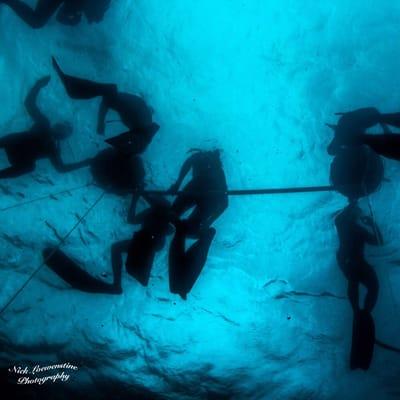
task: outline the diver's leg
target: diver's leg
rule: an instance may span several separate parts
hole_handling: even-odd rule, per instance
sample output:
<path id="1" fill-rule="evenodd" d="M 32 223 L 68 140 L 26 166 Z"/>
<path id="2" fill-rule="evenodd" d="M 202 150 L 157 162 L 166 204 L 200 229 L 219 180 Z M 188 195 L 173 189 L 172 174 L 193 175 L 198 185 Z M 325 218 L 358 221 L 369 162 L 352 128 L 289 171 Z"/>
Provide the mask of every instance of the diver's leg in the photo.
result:
<path id="1" fill-rule="evenodd" d="M 394 134 L 372 135 L 367 134 L 363 136 L 363 143 L 367 145 L 374 151 L 378 154 L 383 156 L 389 158 L 400 161 L 400 134 Z"/>
<path id="2" fill-rule="evenodd" d="M 216 233 L 215 228 L 211 228 L 206 231 L 203 231 L 200 236 L 200 239 L 189 248 L 186 253 L 186 260 L 185 277 L 183 290 L 185 297 L 191 290 L 198 278 L 207 260 L 209 250 L 211 246 L 212 241 Z"/>
<path id="3" fill-rule="evenodd" d="M 184 275 L 186 268 L 185 241 L 186 237 L 185 234 L 185 230 L 182 224 L 178 221 L 176 221 L 176 231 L 170 245 L 169 256 L 169 284 L 170 292 L 178 294 L 184 299 L 186 299 L 186 295 L 183 289 L 185 276 Z"/>
<path id="4" fill-rule="evenodd" d="M 365 311 L 371 312 L 375 306 L 378 298 L 379 288 L 379 284 L 377 276 L 374 270 L 370 265 L 366 264 L 364 268 L 362 276 L 361 283 L 366 286 L 367 290 L 367 294 L 365 298 L 364 307 Z"/>
<path id="5" fill-rule="evenodd" d="M 196 192 L 197 186 L 195 182 L 191 180 L 184 188 L 182 193 L 178 195 L 172 205 L 172 211 L 175 215 L 179 216 L 197 204 L 197 199 L 195 195 L 191 194 L 191 192 Z"/>
<path id="6" fill-rule="evenodd" d="M 125 241 L 115 242 L 111 247 L 112 266 L 113 272 L 113 284 L 117 292 L 122 293 L 122 284 L 121 286 L 122 278 L 122 262 L 123 264 L 122 255 L 123 253 L 127 253 L 129 249 L 129 245 L 130 241 L 126 239 Z"/>
<path id="7" fill-rule="evenodd" d="M 98 83 L 93 81 L 75 77 L 65 74 L 60 67 L 54 57 L 52 57 L 53 66 L 60 78 L 69 96 L 74 99 L 90 99 L 101 96 L 111 96 L 112 94 L 117 92 L 117 86 L 114 84 L 106 84 Z"/>
<path id="8" fill-rule="evenodd" d="M 355 280 L 349 280 L 348 285 L 348 297 L 353 310 L 355 312 L 359 311 L 359 282 Z"/>
<path id="9" fill-rule="evenodd" d="M 38 0 L 38 3 L 34 11 L 30 6 L 29 6 L 24 3 L 20 0 L 0 0 L 0 4 L 3 3 L 7 5 L 27 24 L 33 28 L 37 29 L 43 27 L 50 18 L 55 12 L 60 5 L 62 4 L 63 0 Z"/>
<path id="10" fill-rule="evenodd" d="M 187 230 L 190 235 L 196 235 L 196 232 L 206 231 L 219 217 L 225 211 L 228 206 L 228 202 L 227 197 L 222 198 L 218 198 L 210 196 L 202 199 L 198 202 L 196 207 L 187 220 L 185 221 Z"/>
<path id="11" fill-rule="evenodd" d="M 204 205 L 201 205 L 201 208 L 208 214 L 204 221 L 204 225 L 209 228 L 223 213 L 227 209 L 228 205 L 228 196 L 219 196 L 214 198 L 210 197 L 204 201 Z"/>

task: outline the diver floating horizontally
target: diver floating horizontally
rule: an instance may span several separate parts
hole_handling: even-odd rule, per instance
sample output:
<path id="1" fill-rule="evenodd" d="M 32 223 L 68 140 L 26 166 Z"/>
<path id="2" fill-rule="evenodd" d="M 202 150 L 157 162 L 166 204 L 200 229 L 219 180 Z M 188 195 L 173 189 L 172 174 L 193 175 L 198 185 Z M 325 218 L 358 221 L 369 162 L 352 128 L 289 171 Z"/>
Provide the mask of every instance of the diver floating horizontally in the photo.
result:
<path id="1" fill-rule="evenodd" d="M 348 281 L 348 297 L 354 313 L 352 348 L 351 352 L 350 367 L 352 369 L 360 368 L 365 370 L 369 368 L 372 360 L 375 341 L 375 331 L 374 324 L 371 313 L 377 301 L 379 289 L 379 283 L 375 272 L 365 259 L 364 254 L 365 244 L 378 246 L 384 244 L 380 230 L 373 222 L 371 217 L 366 216 L 365 217 L 355 201 L 343 209 L 335 219 L 335 224 L 339 239 L 340 244 L 337 254 L 337 260 L 340 268 Z M 360 306 L 359 291 L 359 285 L 365 286 L 367 290 L 366 296 L 362 306 Z"/>
<path id="2" fill-rule="evenodd" d="M 388 127 L 388 125 L 400 128 L 400 113 L 381 113 L 375 108 L 363 108 L 349 112 L 336 114 L 340 116 L 337 125 L 327 124 L 334 132 L 334 137 L 328 147 L 328 154 L 335 155 L 340 149 L 365 145 L 369 146 L 374 152 L 384 157 L 400 161 L 400 134 L 393 134 Z M 382 129 L 382 133 L 378 134 L 367 133 L 367 129 L 375 126 L 380 125 Z"/>
<path id="3" fill-rule="evenodd" d="M 193 154 L 184 162 L 177 180 L 170 189 L 171 193 L 177 192 L 187 174 L 192 170 L 192 178 L 178 195 L 172 206 L 172 211 L 174 215 L 175 234 L 170 247 L 169 258 L 170 292 L 179 294 L 184 300 L 199 276 L 206 262 L 209 249 L 216 232 L 211 226 L 214 222 L 225 210 L 228 206 L 227 185 L 219 150 L 209 151 L 194 150 Z M 197 240 L 186 251 L 185 246 L 188 238 L 193 238 Z M 182 219 L 182 215 L 193 208 L 187 219 Z"/>
<path id="4" fill-rule="evenodd" d="M 4 4 L 11 8 L 23 21 L 31 27 L 37 29 L 44 26 L 57 11 L 56 20 L 65 25 L 77 25 L 81 20 L 84 14 L 89 23 L 99 23 L 103 18 L 112 0 L 37 0 L 36 8 L 32 8 L 21 0 L 0 0 L 0 5 Z"/>
<path id="5" fill-rule="evenodd" d="M 67 164 L 63 162 L 61 157 L 60 142 L 68 137 L 72 132 L 72 128 L 70 124 L 65 122 L 52 125 L 45 115 L 41 112 L 36 103 L 40 90 L 48 84 L 50 77 L 44 77 L 36 82 L 36 83 L 29 93 L 25 101 L 25 106 L 28 113 L 35 123 L 29 130 L 22 132 L 9 134 L 0 138 L 0 148 L 4 148 L 11 166 L 0 171 L 0 178 L 11 178 L 23 175 L 35 170 L 37 160 L 44 158 L 48 158 L 58 172 L 64 173 L 89 165 L 91 160 L 84 160 L 79 162 Z"/>
<path id="6" fill-rule="evenodd" d="M 92 81 L 71 76 L 64 73 L 53 57 L 53 65 L 61 80 L 62 81 L 69 96 L 74 99 L 91 99 L 97 97 L 102 97 L 98 118 L 98 126 L 97 130 L 99 134 L 104 134 L 105 128 L 105 118 L 109 109 L 113 109 L 119 114 L 122 123 L 128 127 L 129 131 L 107 140 L 109 144 L 122 149 L 129 145 L 130 152 L 134 152 L 138 154 L 144 152 L 159 129 L 159 125 L 153 122 L 152 117 L 153 111 L 141 97 L 127 93 L 119 92 L 116 84 L 105 84 Z"/>

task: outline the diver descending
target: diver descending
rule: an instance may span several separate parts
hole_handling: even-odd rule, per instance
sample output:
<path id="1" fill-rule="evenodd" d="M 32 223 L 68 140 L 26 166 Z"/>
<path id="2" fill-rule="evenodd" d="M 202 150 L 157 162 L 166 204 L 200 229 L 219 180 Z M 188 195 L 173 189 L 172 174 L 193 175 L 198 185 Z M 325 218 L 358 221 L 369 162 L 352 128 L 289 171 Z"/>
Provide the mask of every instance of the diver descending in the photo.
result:
<path id="1" fill-rule="evenodd" d="M 90 99 L 98 97 L 102 98 L 98 116 L 97 132 L 102 135 L 105 133 L 105 118 L 109 109 L 116 111 L 119 115 L 123 124 L 128 127 L 129 131 L 107 140 L 109 144 L 122 149 L 128 146 L 130 152 L 133 151 L 138 154 L 144 152 L 152 140 L 159 129 L 159 125 L 153 122 L 152 117 L 153 111 L 145 102 L 141 97 L 123 92 L 119 92 L 116 84 L 105 84 L 75 77 L 68 75 L 63 72 L 55 59 L 53 57 L 53 65 L 61 80 L 69 96 L 73 99 Z"/>
<path id="2" fill-rule="evenodd" d="M 60 142 L 68 137 L 72 134 L 72 128 L 70 124 L 66 123 L 59 123 L 52 126 L 46 116 L 41 112 L 36 103 L 40 90 L 48 84 L 50 77 L 44 77 L 36 82 L 36 83 L 29 93 L 25 101 L 25 108 L 35 124 L 29 130 L 22 132 L 9 134 L 0 138 L 0 148 L 4 149 L 6 153 L 11 166 L 0 171 L 0 179 L 17 177 L 34 171 L 36 167 L 36 161 L 43 158 L 48 158 L 58 172 L 63 173 L 69 172 L 89 165 L 92 160 L 84 160 L 79 162 L 67 164 L 63 162 L 61 157 Z"/>
<path id="3" fill-rule="evenodd" d="M 26 24 L 35 29 L 43 28 L 53 15 L 57 12 L 56 17 L 57 21 L 65 25 L 73 26 L 79 24 L 84 14 L 89 23 L 99 23 L 103 19 L 106 12 L 110 5 L 111 0 L 38 0 L 35 8 L 33 9 L 21 0 L 0 0 L 0 5 L 5 4 L 15 12 Z"/>
<path id="4" fill-rule="evenodd" d="M 357 203 L 360 198 L 367 197 L 378 190 L 384 178 L 384 168 L 380 156 L 363 143 L 363 138 L 376 135 L 367 135 L 364 131 L 378 123 L 382 123 L 382 117 L 375 108 L 366 108 L 347 113 L 340 113 L 341 117 L 337 126 L 329 125 L 335 132 L 335 136 L 328 148 L 328 153 L 334 156 L 330 173 L 331 181 L 340 193 L 348 198 L 348 205 L 335 217 L 335 224 L 340 244 L 337 254 L 337 262 L 348 282 L 348 296 L 353 312 L 353 330 L 350 360 L 350 368 L 367 370 L 370 366 L 376 341 L 374 321 L 371 314 L 377 301 L 379 289 L 379 283 L 375 272 L 365 259 L 364 250 L 366 244 L 377 246 L 383 244 L 382 234 L 372 218 L 372 210 L 369 202 L 371 216 L 364 216 Z M 359 291 L 360 284 L 367 288 L 367 292 L 364 302 L 360 306 Z M 383 123 L 382 128 L 387 132 L 387 127 Z"/>

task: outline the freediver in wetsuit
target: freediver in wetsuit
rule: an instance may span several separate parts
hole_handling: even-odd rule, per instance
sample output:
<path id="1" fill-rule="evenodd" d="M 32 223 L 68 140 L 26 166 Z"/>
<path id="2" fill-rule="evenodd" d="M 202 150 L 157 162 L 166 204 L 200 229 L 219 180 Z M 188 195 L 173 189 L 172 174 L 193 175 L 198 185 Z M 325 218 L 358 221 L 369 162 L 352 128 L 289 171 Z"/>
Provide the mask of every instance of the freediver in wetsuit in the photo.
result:
<path id="1" fill-rule="evenodd" d="M 220 157 L 220 151 L 198 151 L 188 158 L 183 165 L 176 183 L 170 189 L 171 193 L 177 192 L 186 176 L 192 169 L 192 178 L 179 194 L 172 205 L 173 221 L 176 229 L 174 237 L 171 243 L 169 255 L 169 269 L 170 291 L 178 294 L 185 300 L 204 267 L 211 244 L 216 232 L 211 226 L 216 219 L 224 212 L 228 205 L 227 187 L 225 175 Z M 185 246 L 187 238 L 193 238 L 197 240 L 189 249 L 185 250 Z M 182 215 L 193 207 L 194 209 L 186 220 L 181 220 Z"/>
<path id="2" fill-rule="evenodd" d="M 102 97 L 98 118 L 98 125 L 97 130 L 99 134 L 104 134 L 105 130 L 105 118 L 109 108 L 115 111 L 119 114 L 122 123 L 128 127 L 129 131 L 113 138 L 107 140 L 107 142 L 115 147 L 125 148 L 128 144 L 131 151 L 137 154 L 143 153 L 154 137 L 160 126 L 152 121 L 152 110 L 141 97 L 134 95 L 118 91 L 117 85 L 113 84 L 105 84 L 92 81 L 71 76 L 64 73 L 53 57 L 53 65 L 61 80 L 69 96 L 74 99 L 91 99 L 97 97 Z"/>
<path id="3" fill-rule="evenodd" d="M 65 173 L 89 165 L 91 160 L 85 160 L 77 163 L 65 164 L 62 160 L 60 152 L 60 142 L 72 134 L 72 127 L 67 123 L 59 123 L 52 126 L 46 116 L 41 112 L 36 103 L 40 90 L 48 84 L 50 77 L 44 77 L 36 82 L 36 83 L 29 93 L 25 101 L 25 106 L 28 113 L 35 123 L 28 131 L 9 134 L 0 138 L 0 148 L 4 149 L 6 153 L 11 166 L 0 171 L 0 179 L 17 177 L 26 174 L 35 170 L 37 160 L 44 158 L 48 158 L 58 172 Z"/>
<path id="4" fill-rule="evenodd" d="M 207 230 L 220 215 L 224 212 L 228 205 L 227 185 L 219 150 L 209 151 L 204 151 L 196 150 L 184 163 L 181 169 L 177 180 L 169 189 L 171 193 L 178 191 L 183 181 L 189 172 L 192 171 L 192 178 L 182 190 L 173 203 L 172 208 L 173 213 L 179 217 L 185 212 L 194 207 L 193 211 L 187 220 L 183 221 L 187 233 L 196 235 L 203 230 Z"/>
<path id="5" fill-rule="evenodd" d="M 57 12 L 57 21 L 65 25 L 77 25 L 81 20 L 84 14 L 89 23 L 97 23 L 102 20 L 110 4 L 111 0 L 38 0 L 35 8 L 33 9 L 21 0 L 0 0 L 0 5 L 4 4 L 11 8 L 23 21 L 31 27 L 36 29 L 41 28 L 46 25 L 50 18 Z"/>
<path id="6" fill-rule="evenodd" d="M 388 125 L 400 128 L 400 113 L 381 113 L 375 108 L 364 108 L 349 112 L 336 114 L 341 116 L 337 125 L 327 124 L 334 132 L 334 137 L 327 149 L 330 155 L 336 155 L 341 149 L 363 145 L 367 145 L 376 153 L 384 157 L 400 161 L 400 135 L 392 133 L 388 127 Z M 380 125 L 383 130 L 383 134 L 372 134 L 366 133 L 366 130 L 376 125 Z"/>
<path id="7" fill-rule="evenodd" d="M 340 213 L 335 219 L 335 224 L 339 239 L 340 244 L 337 253 L 337 261 L 340 268 L 348 281 L 348 297 L 354 313 L 352 353 L 350 364 L 351 369 L 359 368 L 368 369 L 372 360 L 373 348 L 375 341 L 374 324 L 371 315 L 371 313 L 377 301 L 379 289 L 379 283 L 375 272 L 365 259 L 364 254 L 364 249 L 366 244 L 377 246 L 383 243 L 382 236 L 379 228 L 375 225 L 370 217 L 363 216 L 361 211 L 356 202 L 352 202 L 345 208 Z M 360 307 L 359 290 L 360 283 L 367 288 L 367 292 L 363 305 Z"/>
<path id="8" fill-rule="evenodd" d="M 166 236 L 174 232 L 170 223 L 170 203 L 160 196 L 144 196 L 150 207 L 135 216 L 135 211 L 131 209 L 131 214 L 128 219 L 130 223 L 141 225 L 141 229 L 133 234 L 132 239 L 116 242 L 111 247 L 113 278 L 113 283 L 107 283 L 90 275 L 60 250 L 47 248 L 42 252 L 46 265 L 74 288 L 88 293 L 122 294 L 122 275 L 123 263 L 122 254 L 127 253 L 126 271 L 144 286 L 148 284 L 151 268 L 156 254 L 164 247 Z"/>

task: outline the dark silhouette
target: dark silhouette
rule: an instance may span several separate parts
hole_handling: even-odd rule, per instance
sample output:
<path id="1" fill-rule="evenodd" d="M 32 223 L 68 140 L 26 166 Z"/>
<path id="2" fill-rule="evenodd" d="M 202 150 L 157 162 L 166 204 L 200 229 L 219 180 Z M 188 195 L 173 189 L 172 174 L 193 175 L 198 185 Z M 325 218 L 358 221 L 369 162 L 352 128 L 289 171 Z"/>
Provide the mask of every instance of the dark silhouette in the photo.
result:
<path id="1" fill-rule="evenodd" d="M 211 226 L 216 219 L 224 212 L 228 205 L 227 187 L 225 175 L 220 157 L 220 151 L 197 151 L 186 160 L 182 167 L 176 183 L 170 189 L 171 193 L 177 191 L 188 173 L 192 170 L 192 178 L 178 195 L 173 204 L 172 208 L 176 230 L 175 235 L 171 243 L 169 257 L 169 270 L 170 292 L 179 294 L 184 300 L 192 288 L 206 262 L 209 249 L 216 232 Z M 198 239 L 189 249 L 185 251 L 186 239 L 193 238 Z M 187 219 L 181 220 L 183 214 L 193 208 L 194 208 Z"/>
<path id="2" fill-rule="evenodd" d="M 378 154 L 384 157 L 400 161 L 400 135 L 392 133 L 388 127 L 388 125 L 400 127 L 400 113 L 381 113 L 375 108 L 364 108 L 345 113 L 337 113 L 340 117 L 337 125 L 326 124 L 334 131 L 334 137 L 328 147 L 328 154 L 335 155 L 343 149 L 362 145 L 367 145 Z M 366 130 L 378 124 L 382 127 L 383 134 L 372 134 L 366 133 Z"/>
<path id="3" fill-rule="evenodd" d="M 227 187 L 225 175 L 220 157 L 219 149 L 214 151 L 195 151 L 185 162 L 182 167 L 176 183 L 171 186 L 170 190 L 172 193 L 178 191 L 187 174 L 192 170 L 192 178 L 182 190 L 174 202 L 172 208 L 175 215 L 179 217 L 188 210 L 194 207 L 194 209 L 189 217 L 184 222 L 185 229 L 187 234 L 196 235 L 203 230 L 207 230 L 218 217 L 224 212 L 228 205 Z"/>
<path id="4" fill-rule="evenodd" d="M 58 172 L 65 173 L 85 166 L 89 164 L 91 160 L 86 160 L 79 162 L 66 165 L 62 160 L 60 153 L 60 142 L 68 137 L 72 132 L 72 127 L 67 123 L 60 123 L 52 126 L 47 118 L 39 109 L 36 103 L 38 94 L 43 87 L 47 85 L 50 79 L 48 76 L 39 80 L 30 91 L 25 101 L 25 106 L 28 113 L 35 123 L 28 131 L 10 134 L 0 138 L 0 148 L 4 148 L 11 166 L 0 171 L 0 178 L 13 178 L 34 171 L 36 165 L 36 161 L 42 158 L 48 158 L 54 166 Z"/>
<path id="5" fill-rule="evenodd" d="M 93 293 L 122 294 L 122 271 L 123 265 L 122 254 L 127 253 L 126 268 L 128 273 L 144 286 L 147 286 L 149 279 L 152 265 L 156 254 L 164 247 L 166 236 L 174 232 L 170 223 L 170 205 L 167 201 L 160 197 L 145 196 L 150 207 L 139 214 L 135 215 L 135 210 L 131 210 L 129 221 L 134 224 L 141 224 L 141 229 L 135 232 L 131 240 L 125 240 L 114 243 L 111 247 L 113 278 L 113 283 L 107 283 L 99 279 L 93 277 L 85 271 L 60 250 L 48 248 L 43 251 L 43 256 L 48 267 L 74 288 L 86 292 Z"/>
<path id="6" fill-rule="evenodd" d="M 366 134 L 362 136 L 362 143 L 368 146 L 376 153 L 384 157 L 399 161 L 400 161 L 400 134 L 385 133 L 378 135 Z"/>
<path id="7" fill-rule="evenodd" d="M 93 159 L 90 164 L 91 172 L 94 179 L 94 183 L 106 191 L 121 196 L 132 195 L 131 205 L 129 213 L 132 214 L 136 208 L 137 203 L 145 186 L 144 177 L 145 179 L 145 171 L 142 159 L 138 156 L 134 154 L 130 154 L 126 151 L 121 151 L 115 148 L 109 148 L 98 153 Z"/>
<path id="8" fill-rule="evenodd" d="M 378 190 L 384 178 L 384 167 L 381 158 L 366 146 L 359 146 L 355 147 L 343 147 L 338 150 L 331 164 L 330 173 L 330 181 L 340 193 L 349 198 L 350 201 L 355 200 L 373 193 Z"/>
<path id="9" fill-rule="evenodd" d="M 353 334 L 353 339 L 350 365 L 351 369 L 357 368 L 368 369 L 372 359 L 374 342 L 375 342 L 374 329 L 371 313 L 376 303 L 378 297 L 379 285 L 376 274 L 372 267 L 368 264 L 364 257 L 364 249 L 366 244 L 375 245 L 381 245 L 383 242 L 381 233 L 370 217 L 363 216 L 361 210 L 355 201 L 346 207 L 335 219 L 335 223 L 339 238 L 340 245 L 337 254 L 337 260 L 340 268 L 348 281 L 348 296 L 354 313 Z M 360 307 L 359 290 L 360 283 L 366 287 L 367 293 L 363 305 Z"/>
<path id="10" fill-rule="evenodd" d="M 207 260 L 208 253 L 213 239 L 216 233 L 214 228 L 203 229 L 198 234 L 198 240 L 186 250 L 185 248 L 187 236 L 187 231 L 185 225 L 179 221 L 175 221 L 176 231 L 170 246 L 169 257 L 169 285 L 171 293 L 175 293 L 180 295 L 182 299 L 186 300 L 188 294 L 191 290 L 198 278 Z"/>
<path id="11" fill-rule="evenodd" d="M 362 143 L 361 136 L 365 133 L 367 129 L 379 123 L 381 115 L 377 109 L 373 108 L 363 108 L 357 110 L 345 113 L 337 113 L 340 117 L 337 125 L 326 124 L 334 131 L 334 137 L 329 145 L 327 150 L 330 155 L 336 155 L 341 148 L 351 146 L 357 146 Z"/>
<path id="12" fill-rule="evenodd" d="M 35 8 L 33 9 L 21 0 L 0 0 L 0 4 L 4 4 L 8 6 L 27 24 L 31 27 L 36 29 L 41 28 L 46 25 L 50 18 L 57 12 L 57 21 L 65 25 L 77 25 L 81 20 L 84 14 L 89 23 L 97 23 L 102 20 L 110 4 L 111 0 L 38 0 Z"/>
<path id="13" fill-rule="evenodd" d="M 115 110 L 119 115 L 123 123 L 128 127 L 129 131 L 106 141 L 119 149 L 125 149 L 129 147 L 128 152 L 142 153 L 148 146 L 159 129 L 158 125 L 152 121 L 152 110 L 141 97 L 127 93 L 119 92 L 116 84 L 105 84 L 75 77 L 65 74 L 61 69 L 53 57 L 53 65 L 64 85 L 69 96 L 74 99 L 91 99 L 97 97 L 102 97 L 98 119 L 98 134 L 104 134 L 105 128 L 105 118 L 109 109 Z"/>

